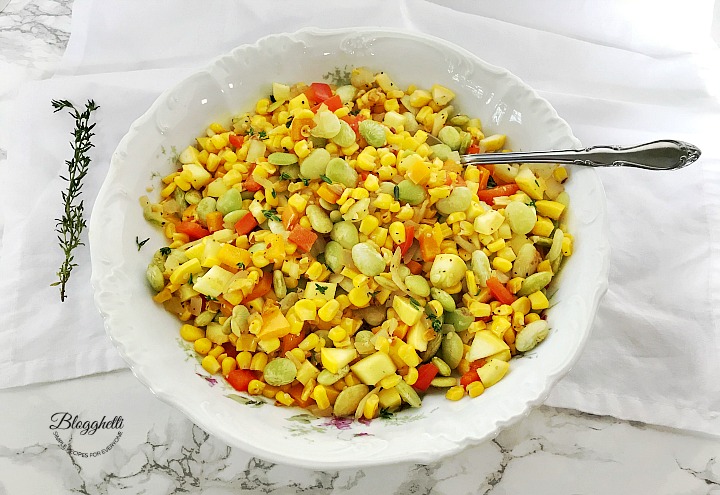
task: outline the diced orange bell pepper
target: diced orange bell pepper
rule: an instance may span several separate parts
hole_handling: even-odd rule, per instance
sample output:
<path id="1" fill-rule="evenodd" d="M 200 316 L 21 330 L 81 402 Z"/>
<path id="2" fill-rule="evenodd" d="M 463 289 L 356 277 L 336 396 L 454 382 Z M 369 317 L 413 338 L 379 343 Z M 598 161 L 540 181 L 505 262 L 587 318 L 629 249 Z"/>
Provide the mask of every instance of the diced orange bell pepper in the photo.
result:
<path id="1" fill-rule="evenodd" d="M 305 228 L 300 225 L 296 225 L 289 235 L 288 240 L 294 243 L 302 250 L 306 252 L 309 252 L 318 237 L 312 230 Z"/>
<path id="2" fill-rule="evenodd" d="M 422 257 L 425 262 L 429 262 L 433 261 L 438 254 L 440 254 L 440 244 L 436 240 L 431 232 L 425 232 L 420 236 L 419 241 L 421 253 Z"/>
<path id="3" fill-rule="evenodd" d="M 223 229 L 223 214 L 219 211 L 214 211 L 207 214 L 206 218 L 206 222 L 208 229 L 211 233 Z"/>
<path id="4" fill-rule="evenodd" d="M 262 277 L 250 293 L 243 299 L 242 304 L 244 305 L 257 298 L 263 296 L 269 292 L 272 286 L 272 275 L 268 272 L 264 272 Z"/>
<path id="5" fill-rule="evenodd" d="M 331 189 L 327 183 L 323 183 L 317 190 L 317 195 L 329 203 L 335 204 L 340 197 L 341 196 Z"/>

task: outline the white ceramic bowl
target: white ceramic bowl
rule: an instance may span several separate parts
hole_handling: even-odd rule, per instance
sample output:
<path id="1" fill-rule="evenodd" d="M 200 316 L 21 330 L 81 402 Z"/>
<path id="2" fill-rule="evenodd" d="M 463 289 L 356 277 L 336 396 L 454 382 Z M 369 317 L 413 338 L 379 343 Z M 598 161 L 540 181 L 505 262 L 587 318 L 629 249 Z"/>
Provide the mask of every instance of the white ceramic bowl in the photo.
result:
<path id="1" fill-rule="evenodd" d="M 598 302 L 606 287 L 609 255 L 604 192 L 594 170 L 574 168 L 567 189 L 572 199 L 569 226 L 576 239 L 575 251 L 564 267 L 548 316 L 552 332 L 538 348 L 511 363 L 509 375 L 478 398 L 451 402 L 439 394 L 426 397 L 422 407 L 365 423 L 312 418 L 299 408 L 278 407 L 239 395 L 222 380 L 210 379 L 178 337 L 179 322 L 153 301 L 144 274 L 152 252 L 165 244 L 161 232 L 145 223 L 138 201 L 150 184 L 159 185 L 158 177 L 175 170 L 171 150 L 184 148 L 211 123 L 251 109 L 258 98 L 269 93 L 271 82 L 316 81 L 358 65 L 388 72 L 403 88 L 413 82 L 424 88 L 438 82 L 457 92 L 456 108 L 483 121 L 485 131 L 506 133 L 513 150 L 579 147 L 579 143 L 548 102 L 506 70 L 485 63 L 472 53 L 439 39 L 401 31 L 380 29 L 308 30 L 266 37 L 253 45 L 238 47 L 161 95 L 151 108 L 134 123 L 112 157 L 111 168 L 93 209 L 89 230 L 96 304 L 104 317 L 107 332 L 137 377 L 160 398 L 181 410 L 202 428 L 222 440 L 268 460 L 318 469 L 355 467 L 401 461 L 427 463 L 490 438 L 544 400 L 554 383 L 573 366 L 587 338 Z M 136 248 L 135 236 L 151 239 L 141 251 Z"/>

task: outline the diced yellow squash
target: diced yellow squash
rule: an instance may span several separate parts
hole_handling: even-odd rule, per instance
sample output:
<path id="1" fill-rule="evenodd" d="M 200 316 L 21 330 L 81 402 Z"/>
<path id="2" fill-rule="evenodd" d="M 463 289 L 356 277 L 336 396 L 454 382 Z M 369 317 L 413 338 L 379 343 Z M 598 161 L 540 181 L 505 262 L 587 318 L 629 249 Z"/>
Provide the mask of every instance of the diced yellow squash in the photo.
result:
<path id="1" fill-rule="evenodd" d="M 206 274 L 198 278 L 194 284 L 193 289 L 207 296 L 217 298 L 223 291 L 234 274 L 218 266 L 212 266 Z"/>
<path id="2" fill-rule="evenodd" d="M 430 177 L 430 169 L 427 164 L 423 161 L 414 161 L 408 168 L 406 174 L 408 178 L 416 184 L 423 185 L 427 184 Z"/>
<path id="3" fill-rule="evenodd" d="M 562 214 L 565 208 L 563 204 L 556 201 L 542 200 L 538 200 L 535 204 L 536 209 L 539 214 L 553 219 L 558 220 Z"/>
<path id="4" fill-rule="evenodd" d="M 292 112 L 293 110 L 300 109 L 310 109 L 308 98 L 305 94 L 302 93 L 297 96 L 291 99 L 288 104 L 288 111 Z"/>
<path id="5" fill-rule="evenodd" d="M 506 135 L 502 134 L 495 134 L 490 136 L 489 136 L 482 139 L 478 142 L 478 146 L 483 149 L 487 152 L 493 152 L 501 150 L 504 147 L 506 139 Z"/>
<path id="6" fill-rule="evenodd" d="M 313 282 L 308 282 L 304 294 L 306 299 L 323 299 L 327 301 L 334 300 L 337 286 L 337 283 Z"/>
<path id="7" fill-rule="evenodd" d="M 437 104 L 441 106 L 445 106 L 455 97 L 455 93 L 446 87 L 438 84 L 434 84 L 431 88 L 431 93 L 433 101 Z"/>
<path id="8" fill-rule="evenodd" d="M 412 346 L 418 351 L 422 352 L 427 350 L 428 342 L 427 334 L 429 329 L 424 318 L 420 318 L 413 326 L 411 326 L 406 335 L 406 342 Z"/>
<path id="9" fill-rule="evenodd" d="M 290 93 L 290 87 L 287 85 L 275 82 L 274 82 L 272 86 L 272 93 L 274 98 L 276 102 L 282 103 L 289 99 Z"/>
<path id="10" fill-rule="evenodd" d="M 213 180 L 212 176 L 203 166 L 193 163 L 183 165 L 181 175 L 183 177 L 191 183 L 194 188 L 199 189 L 208 184 Z"/>
<path id="11" fill-rule="evenodd" d="M 508 349 L 505 350 L 497 353 L 487 357 L 490 359 L 498 359 L 504 361 L 510 361 L 511 357 L 512 357 L 511 353 L 512 352 Z"/>
<path id="12" fill-rule="evenodd" d="M 264 312 L 262 316 L 262 326 L 257 336 L 259 340 L 264 340 L 276 338 L 280 338 L 286 335 L 290 332 L 291 326 L 288 320 L 282 313 L 279 308 L 274 308 L 273 310 Z"/>
<path id="13" fill-rule="evenodd" d="M 205 238 L 203 241 L 198 243 L 191 247 L 185 250 L 185 253 L 188 259 L 196 259 L 201 260 L 205 247 Z"/>
<path id="14" fill-rule="evenodd" d="M 419 321 L 422 314 L 421 308 L 415 306 L 406 298 L 402 296 L 395 296 L 393 300 L 393 308 L 397 313 L 400 319 L 406 324 L 410 326 L 414 325 Z"/>
<path id="15" fill-rule="evenodd" d="M 515 181 L 521 190 L 527 194 L 531 198 L 535 200 L 542 200 L 546 187 L 544 179 L 535 176 L 535 175 L 529 167 L 522 165 L 515 178 Z"/>
<path id="16" fill-rule="evenodd" d="M 475 335 L 471 347 L 466 356 L 466 359 L 471 362 L 483 358 L 496 354 L 505 350 L 509 350 L 509 346 L 500 338 L 492 332 L 488 330 L 480 330 Z"/>
<path id="17" fill-rule="evenodd" d="M 180 285 L 186 282 L 191 274 L 199 273 L 202 269 L 199 259 L 193 258 L 184 263 L 174 270 L 170 276 L 170 282 L 173 284 Z"/>
<path id="18" fill-rule="evenodd" d="M 356 358 L 358 354 L 354 347 L 344 348 L 331 348 L 323 347 L 321 350 L 321 360 L 323 367 L 332 373 L 337 373 L 342 367 L 347 365 Z"/>
<path id="19" fill-rule="evenodd" d="M 300 367 L 297 372 L 296 379 L 304 385 L 308 383 L 311 379 L 314 379 L 318 376 L 320 372 L 309 360 L 305 360 Z"/>
<path id="20" fill-rule="evenodd" d="M 218 253 L 223 245 L 219 242 L 209 239 L 205 243 L 205 248 L 201 257 L 201 266 L 208 268 L 222 263 L 218 257 Z"/>
<path id="21" fill-rule="evenodd" d="M 378 392 L 379 404 L 382 409 L 386 409 L 391 411 L 396 409 L 400 407 L 401 403 L 401 397 L 399 393 L 395 387 L 388 389 L 383 389 Z"/>
<path id="22" fill-rule="evenodd" d="M 216 255 L 220 262 L 228 266 L 243 268 L 250 268 L 251 264 L 251 255 L 246 249 L 240 248 L 228 243 L 224 243 Z"/>
<path id="23" fill-rule="evenodd" d="M 485 388 L 489 387 L 495 384 L 503 378 L 509 369 L 509 363 L 498 359 L 491 359 L 484 365 L 476 370 L 480 379 Z"/>
<path id="24" fill-rule="evenodd" d="M 375 352 L 359 361 L 350 367 L 352 371 L 365 385 L 373 386 L 385 377 L 394 373 L 397 369 L 393 361 L 388 354 L 381 352 Z"/>

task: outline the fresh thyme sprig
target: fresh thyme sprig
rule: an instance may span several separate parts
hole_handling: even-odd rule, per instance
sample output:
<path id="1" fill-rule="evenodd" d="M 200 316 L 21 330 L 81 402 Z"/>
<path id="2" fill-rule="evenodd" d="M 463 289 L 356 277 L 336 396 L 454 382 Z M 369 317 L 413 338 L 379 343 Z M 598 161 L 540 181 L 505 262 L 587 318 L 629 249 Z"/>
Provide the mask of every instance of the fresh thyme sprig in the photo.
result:
<path id="1" fill-rule="evenodd" d="M 52 105 L 55 113 L 64 109 L 70 109 L 68 113 L 75 119 L 75 127 L 72 135 L 74 139 L 70 142 L 73 153 L 72 160 L 65 160 L 68 168 L 68 176 L 59 176 L 67 182 L 67 189 L 61 193 L 64 205 L 62 218 L 56 219 L 56 229 L 59 245 L 64 254 L 65 258 L 57 273 L 58 279 L 52 286 L 60 286 L 60 296 L 62 303 L 66 298 L 66 284 L 69 280 L 72 269 L 78 265 L 74 261 L 73 250 L 77 247 L 84 244 L 81 240 L 81 235 L 87 223 L 83 217 L 84 209 L 84 203 L 79 198 L 83 184 L 83 180 L 87 174 L 89 165 L 91 161 L 87 153 L 93 146 L 91 140 L 95 123 L 90 124 L 90 114 L 99 108 L 93 100 L 88 100 L 85 105 L 85 110 L 81 113 L 69 100 L 52 100 Z"/>

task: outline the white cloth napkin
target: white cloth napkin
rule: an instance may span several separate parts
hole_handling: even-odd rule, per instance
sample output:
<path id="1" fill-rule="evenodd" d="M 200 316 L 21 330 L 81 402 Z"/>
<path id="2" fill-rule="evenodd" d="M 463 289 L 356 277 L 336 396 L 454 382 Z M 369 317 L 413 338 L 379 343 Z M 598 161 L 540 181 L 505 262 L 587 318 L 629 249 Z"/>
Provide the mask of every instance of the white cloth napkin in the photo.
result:
<path id="1" fill-rule="evenodd" d="M 630 144 L 666 137 L 689 140 L 703 149 L 703 159 L 688 169 L 668 174 L 621 169 L 600 171 L 608 199 L 612 253 L 610 289 L 601 304 L 587 349 L 573 370 L 554 389 L 547 404 L 720 435 L 720 396 L 716 382 L 720 370 L 720 154 L 713 135 L 718 121 L 718 53 L 699 28 L 680 27 L 662 37 L 633 9 L 625 18 L 619 1 L 607 3 L 604 29 L 597 28 L 599 11 L 591 1 L 575 3 L 572 11 L 563 13 L 560 1 L 541 12 L 521 0 L 504 3 L 497 14 L 471 2 L 459 2 L 457 9 L 422 1 L 348 3 L 326 2 L 321 10 L 313 2 L 206 2 L 200 5 L 189 0 L 153 3 L 76 0 L 72 35 L 60 74 L 103 74 L 55 79 L 23 89 L 11 122 L 14 128 L 3 173 L 13 193 L 3 200 L 6 227 L 0 259 L 0 289 L 9 303 L 0 318 L 0 338 L 13 344 L 0 350 L 4 372 L 0 387 L 72 377 L 122 366 L 108 343 L 91 302 L 86 246 L 70 284 L 70 299 L 61 306 L 56 289 L 47 288 L 61 260 L 52 233 L 59 206 L 60 183 L 57 178 L 68 155 L 69 118 L 51 114 L 50 98 L 69 98 L 79 104 L 92 97 L 100 106 L 93 169 L 85 187 L 86 211 L 90 211 L 94 192 L 101 182 L 113 149 L 134 118 L 141 115 L 159 93 L 187 72 L 235 46 L 274 32 L 293 31 L 304 26 L 332 27 L 370 25 L 402 27 L 443 37 L 522 77 L 552 103 L 585 144 Z M 706 16 L 704 1 L 694 13 Z"/>

